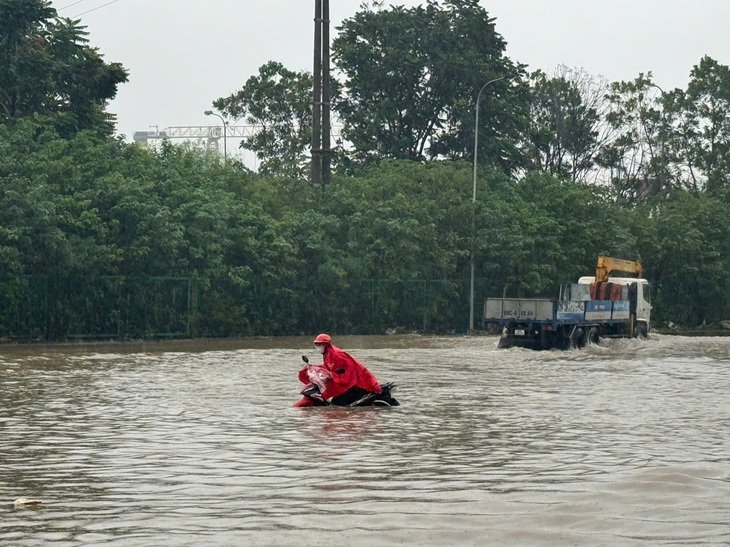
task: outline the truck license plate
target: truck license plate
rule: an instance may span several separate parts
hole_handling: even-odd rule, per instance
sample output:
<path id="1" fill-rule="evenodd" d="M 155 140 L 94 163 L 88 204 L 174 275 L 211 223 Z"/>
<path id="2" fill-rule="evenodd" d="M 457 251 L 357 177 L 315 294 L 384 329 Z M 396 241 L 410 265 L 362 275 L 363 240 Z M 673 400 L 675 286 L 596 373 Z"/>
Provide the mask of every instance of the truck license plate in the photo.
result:
<path id="1" fill-rule="evenodd" d="M 515 329 L 514 333 L 516 337 L 517 336 L 524 336 L 525 334 L 525 330 L 523 329 Z"/>

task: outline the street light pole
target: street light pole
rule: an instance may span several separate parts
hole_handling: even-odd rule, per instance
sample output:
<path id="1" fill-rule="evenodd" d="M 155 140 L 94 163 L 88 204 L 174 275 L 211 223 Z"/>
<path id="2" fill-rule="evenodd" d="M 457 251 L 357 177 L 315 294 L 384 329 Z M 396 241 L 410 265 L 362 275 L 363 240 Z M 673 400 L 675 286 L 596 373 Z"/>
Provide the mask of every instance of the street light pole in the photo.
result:
<path id="1" fill-rule="evenodd" d="M 221 121 L 223 125 L 223 130 L 224 160 L 224 164 L 227 164 L 227 123 L 225 119 L 220 115 L 210 110 L 206 110 L 204 113 L 207 117 L 212 115 L 218 117 Z"/>
<path id="2" fill-rule="evenodd" d="M 504 76 L 490 80 L 485 83 L 478 92 L 476 104 L 475 132 L 474 141 L 473 168 L 473 195 L 472 200 L 474 205 L 476 202 L 477 170 L 478 137 L 479 121 L 479 104 L 482 93 L 487 86 L 497 81 L 504 79 Z M 470 334 L 474 332 L 474 309 L 475 287 L 475 267 L 474 244 L 472 241 L 471 258 L 470 295 L 470 307 L 469 330 Z M 472 238 L 475 234 L 475 210 L 472 217 Z"/>

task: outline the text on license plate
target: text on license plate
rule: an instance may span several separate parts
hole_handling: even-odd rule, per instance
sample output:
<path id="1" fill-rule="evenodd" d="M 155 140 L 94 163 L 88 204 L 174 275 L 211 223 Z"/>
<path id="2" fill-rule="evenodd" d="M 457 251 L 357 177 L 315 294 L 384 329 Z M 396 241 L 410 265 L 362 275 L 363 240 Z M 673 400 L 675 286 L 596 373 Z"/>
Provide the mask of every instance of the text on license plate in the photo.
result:
<path id="1" fill-rule="evenodd" d="M 525 334 L 525 330 L 523 329 L 515 329 L 514 332 L 515 336 L 524 336 Z"/>

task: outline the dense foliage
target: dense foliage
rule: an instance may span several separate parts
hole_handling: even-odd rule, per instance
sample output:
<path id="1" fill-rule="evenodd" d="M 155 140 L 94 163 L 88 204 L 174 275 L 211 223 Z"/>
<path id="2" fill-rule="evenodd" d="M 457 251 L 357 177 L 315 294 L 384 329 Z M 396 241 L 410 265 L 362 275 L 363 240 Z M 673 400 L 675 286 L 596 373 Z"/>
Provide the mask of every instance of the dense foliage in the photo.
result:
<path id="1" fill-rule="evenodd" d="M 398 6 L 388 9 L 364 9 L 345 21 L 333 43 L 334 61 L 344 80 L 344 92 L 335 106 L 344 126 L 343 133 L 353 145 L 355 158 L 365 160 L 381 156 L 413 160 L 468 157 L 472 150 L 474 128 L 473 109 L 469 108 L 484 83 L 497 78 L 503 78 L 493 83 L 483 105 L 491 113 L 482 131 L 482 144 L 492 152 L 484 156 L 485 163 L 513 167 L 519 161 L 513 150 L 516 120 L 525 109 L 519 88 L 523 70 L 505 56 L 506 42 L 496 31 L 494 21 L 476 0 L 446 0 L 441 4 L 431 0 L 424 6 L 409 8 Z"/>
<path id="2" fill-rule="evenodd" d="M 214 101 L 213 105 L 227 117 L 235 119 L 245 119 L 246 123 L 261 129 L 245 137 L 242 146 L 255 152 L 260 161 L 259 172 L 283 174 L 287 176 L 300 176 L 308 171 L 309 154 L 308 149 L 312 136 L 312 116 L 311 107 L 313 91 L 313 80 L 311 74 L 304 72 L 294 72 L 287 69 L 280 63 L 272 61 L 260 67 L 258 75 L 250 77 L 242 88 L 230 96 Z"/>
<path id="3" fill-rule="evenodd" d="M 113 127 L 113 117 L 103 111 L 107 101 L 115 97 L 118 85 L 127 81 L 127 72 L 119 63 L 105 63 L 97 49 L 87 45 L 86 33 L 77 21 L 56 17 L 56 12 L 49 2 L 38 0 L 0 0 L 0 123 L 24 117 L 34 116 L 55 127 L 62 134 L 68 136 L 80 130 L 89 129 L 111 134 Z"/>
<path id="4" fill-rule="evenodd" d="M 371 333 L 394 327 L 434 331 L 465 331 L 468 321 L 468 283 L 470 251 L 474 250 L 477 264 L 477 299 L 490 295 L 555 295 L 560 283 L 593 271 L 597 254 L 644 259 L 649 277 L 655 284 L 657 320 L 693 325 L 716 322 L 728 317 L 727 281 L 730 234 L 726 222 L 730 208 L 727 201 L 701 194 L 682 193 L 665 203 L 628 208 L 616 202 L 606 187 L 589 186 L 543 174 L 530 175 L 516 183 L 498 171 L 480 172 L 476 209 L 471 202 L 471 167 L 468 163 L 391 161 L 367 168 L 355 176 L 336 176 L 330 189 L 314 188 L 304 180 L 265 177 L 222 165 L 208 150 L 167 146 L 157 153 L 83 132 L 68 140 L 26 121 L 0 130 L 0 265 L 2 269 L 0 335 L 61 339 L 75 334 L 137 337 L 168 334 L 207 336 L 290 334 L 320 330 Z"/>
<path id="5" fill-rule="evenodd" d="M 350 111 L 341 110 L 352 144 L 330 187 L 314 187 L 302 176 L 308 112 L 304 101 L 312 79 L 270 62 L 237 93 L 214 104 L 226 114 L 250 116 L 264 131 L 243 144 L 255 148 L 267 167 L 258 174 L 198 147 L 165 145 L 155 152 L 111 138 L 104 105 L 127 75 L 122 66 L 104 63 L 96 51 L 85 46 L 77 23 L 57 19 L 47 3 L 39 0 L 0 0 L 0 35 L 0 167 L 0 337 L 60 340 L 75 336 L 123 337 L 280 335 L 319 332 L 381 333 L 392 326 L 421 331 L 465 332 L 468 326 L 470 260 L 475 256 L 477 304 L 486 296 L 556 296 L 560 284 L 593 272 L 598 254 L 643 261 L 654 290 L 655 326 L 671 321 L 687 326 L 712 325 L 730 317 L 730 248 L 728 166 L 730 83 L 728 69 L 706 56 L 691 72 L 687 90 L 662 91 L 644 74 L 632 82 L 608 83 L 562 69 L 554 75 L 524 74 L 521 66 L 504 57 L 504 45 L 487 13 L 473 0 L 428 1 L 425 8 L 367 8 L 345 23 L 335 51 L 345 77 L 338 101 L 343 109 L 351 92 Z M 485 90 L 478 162 L 476 202 L 472 200 L 472 118 L 480 83 L 497 75 L 510 77 Z M 360 50 L 366 43 L 393 54 L 376 63 Z M 392 71 L 400 65 L 406 87 L 394 84 Z M 20 62 L 37 67 L 18 79 Z M 67 48 L 43 45 L 65 36 Z M 399 22 L 415 32 L 395 33 Z M 417 40 L 418 55 L 406 56 Z M 422 37 L 428 28 L 438 40 Z"/>

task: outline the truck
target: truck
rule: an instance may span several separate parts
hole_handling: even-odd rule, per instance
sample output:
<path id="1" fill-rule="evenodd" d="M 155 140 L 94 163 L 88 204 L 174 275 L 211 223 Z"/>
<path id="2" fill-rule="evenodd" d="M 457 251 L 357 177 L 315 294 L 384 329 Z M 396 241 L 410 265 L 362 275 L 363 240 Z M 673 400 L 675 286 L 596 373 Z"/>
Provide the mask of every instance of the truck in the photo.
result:
<path id="1" fill-rule="evenodd" d="M 489 298 L 485 299 L 483 323 L 486 328 L 502 330 L 498 347 L 505 348 L 516 346 L 542 350 L 555 348 L 566 349 L 580 348 L 590 343 L 598 343 L 601 338 L 631 337 L 646 338 L 650 330 L 651 301 L 649 283 L 643 276 L 642 262 L 598 256 L 595 276 L 581 276 L 577 282 L 561 285 L 558 298 Z M 633 277 L 613 276 L 614 271 L 637 276 Z"/>

